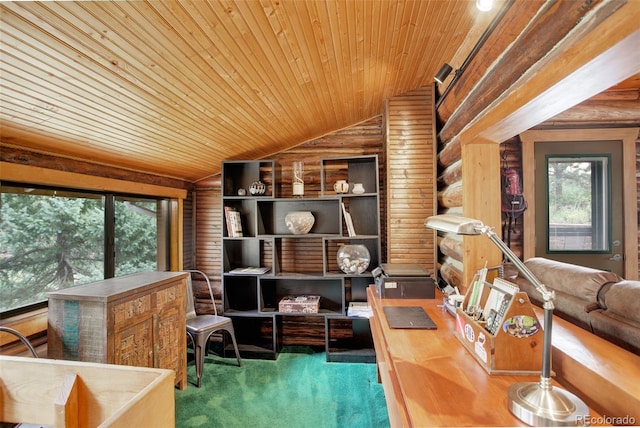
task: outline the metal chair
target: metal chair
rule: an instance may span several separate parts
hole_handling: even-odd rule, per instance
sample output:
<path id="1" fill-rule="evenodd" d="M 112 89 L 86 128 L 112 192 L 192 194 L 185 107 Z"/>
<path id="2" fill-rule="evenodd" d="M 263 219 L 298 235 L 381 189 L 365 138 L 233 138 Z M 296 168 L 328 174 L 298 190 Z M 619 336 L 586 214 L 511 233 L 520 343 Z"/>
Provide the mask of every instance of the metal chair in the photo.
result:
<path id="1" fill-rule="evenodd" d="M 38 357 L 37 353 L 29 340 L 22 334 L 16 330 L 13 329 L 8 327 L 0 326 L 0 332 L 5 332 L 13 335 L 17 337 L 28 349 L 31 353 L 33 357 L 38 358 Z"/>
<path id="2" fill-rule="evenodd" d="M 206 274 L 197 270 L 185 270 L 185 272 L 199 274 L 204 278 L 207 284 L 214 311 L 214 315 L 207 314 L 197 315 L 195 309 L 195 298 L 192 287 L 191 274 L 187 278 L 187 289 L 186 295 L 187 307 L 186 312 L 187 335 L 193 343 L 196 369 L 197 383 L 197 387 L 201 386 L 204 358 L 207 353 L 209 337 L 216 331 L 226 331 L 231 337 L 239 367 L 241 367 L 241 359 L 236 340 L 232 321 L 230 318 L 218 315 L 214 297 L 210 281 Z"/>

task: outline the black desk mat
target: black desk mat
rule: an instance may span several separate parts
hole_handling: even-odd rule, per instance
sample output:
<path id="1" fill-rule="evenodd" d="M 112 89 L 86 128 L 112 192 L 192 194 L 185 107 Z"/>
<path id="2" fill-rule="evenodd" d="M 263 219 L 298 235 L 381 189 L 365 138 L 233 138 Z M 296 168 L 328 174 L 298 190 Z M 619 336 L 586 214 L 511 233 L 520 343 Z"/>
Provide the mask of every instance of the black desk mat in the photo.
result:
<path id="1" fill-rule="evenodd" d="M 420 329 L 437 329 L 437 326 L 422 307 L 414 306 L 385 306 L 383 309 L 389 325 L 391 328 Z"/>

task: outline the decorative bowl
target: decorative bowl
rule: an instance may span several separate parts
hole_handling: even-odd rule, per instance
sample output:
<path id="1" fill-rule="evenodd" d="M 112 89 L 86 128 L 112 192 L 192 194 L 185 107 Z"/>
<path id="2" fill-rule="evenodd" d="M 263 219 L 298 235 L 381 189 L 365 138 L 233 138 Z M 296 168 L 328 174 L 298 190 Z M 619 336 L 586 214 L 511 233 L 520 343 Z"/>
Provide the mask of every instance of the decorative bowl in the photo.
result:
<path id="1" fill-rule="evenodd" d="M 350 244 L 341 246 L 337 253 L 337 264 L 342 271 L 347 274 L 360 274 L 365 272 L 370 262 L 370 254 L 366 246 L 359 244 Z"/>
<path id="2" fill-rule="evenodd" d="M 262 195 L 265 193 L 266 189 L 266 185 L 260 181 L 257 181 L 252 183 L 249 189 L 249 191 L 252 195 L 257 196 Z"/>
<path id="3" fill-rule="evenodd" d="M 315 221 L 313 214 L 309 211 L 294 211 L 286 214 L 285 219 L 285 223 L 287 227 L 292 233 L 297 235 L 301 234 L 305 234 L 309 232 L 313 226 Z"/>

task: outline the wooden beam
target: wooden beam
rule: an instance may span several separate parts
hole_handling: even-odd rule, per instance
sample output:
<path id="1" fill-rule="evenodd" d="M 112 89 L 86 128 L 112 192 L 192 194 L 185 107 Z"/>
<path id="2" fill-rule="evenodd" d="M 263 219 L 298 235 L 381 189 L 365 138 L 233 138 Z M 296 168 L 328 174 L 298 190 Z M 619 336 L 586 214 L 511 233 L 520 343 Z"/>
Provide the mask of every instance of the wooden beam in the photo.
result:
<path id="1" fill-rule="evenodd" d="M 500 182 L 500 146 L 490 141 L 466 143 L 462 140 L 462 150 L 463 164 L 462 169 L 463 195 L 463 216 L 481 220 L 486 225 L 493 227 L 498 235 L 501 235 L 501 214 L 499 209 L 501 201 Z M 491 267 L 500 265 L 502 261 L 502 252 L 484 236 L 465 236 L 463 240 L 463 284 L 468 285 L 476 271 L 484 266 Z"/>
<path id="2" fill-rule="evenodd" d="M 184 199 L 186 195 L 186 190 L 148 184 L 82 174 L 38 167 L 5 162 L 0 162 L 0 179 L 10 181 L 53 186 L 59 186 L 77 189 L 105 191 L 142 195 Z"/>
<path id="3" fill-rule="evenodd" d="M 605 100 L 591 101 L 593 100 L 586 101 L 563 112 L 553 117 L 547 121 L 536 127 L 536 129 L 551 127 L 574 125 L 593 127 L 612 126 L 631 126 L 640 124 L 640 101 L 636 99 L 634 100 L 619 100 L 613 101 Z"/>
<path id="4" fill-rule="evenodd" d="M 95 176 L 129 181 L 183 189 L 188 189 L 192 187 L 190 183 L 182 180 L 148 173 L 126 169 L 99 163 L 25 150 L 20 148 L 3 145 L 0 148 L 0 161 L 35 167 L 39 167 Z"/>
<path id="5" fill-rule="evenodd" d="M 464 70 L 459 70 L 467 58 L 454 58 L 451 63 L 457 73 L 462 72 L 439 107 L 438 114 L 444 123 L 448 122 L 458 107 L 465 104 L 465 99 L 471 95 L 475 86 L 482 77 L 503 54 L 524 30 L 544 3 L 544 0 L 515 0 L 501 19 L 497 26 L 487 38 L 482 47 L 482 55 L 477 55 L 470 59 Z M 504 89 L 499 81 L 508 76 L 501 70 L 499 74 L 492 73 L 493 82 L 486 80 L 485 85 L 492 85 L 491 90 Z M 528 61 L 532 59 L 529 55 L 519 55 L 518 62 Z M 469 47 L 465 52 L 465 57 L 473 50 Z M 481 34 L 476 34 L 475 43 L 480 39 Z M 444 83 L 447 87 L 451 83 L 449 78 Z M 513 64 L 509 64 L 509 71 L 513 68 Z M 481 91 L 475 93 L 482 95 Z"/>

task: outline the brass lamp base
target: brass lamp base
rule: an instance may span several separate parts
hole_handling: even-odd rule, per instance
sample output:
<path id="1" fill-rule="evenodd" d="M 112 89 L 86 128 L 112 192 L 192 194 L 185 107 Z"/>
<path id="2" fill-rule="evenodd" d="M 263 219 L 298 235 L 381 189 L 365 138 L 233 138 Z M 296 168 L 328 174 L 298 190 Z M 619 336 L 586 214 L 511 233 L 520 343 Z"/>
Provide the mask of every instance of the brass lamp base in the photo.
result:
<path id="1" fill-rule="evenodd" d="M 589 410 L 585 403 L 575 395 L 565 390 L 550 385 L 550 379 L 542 378 L 540 382 L 523 382 L 512 385 L 508 391 L 508 402 L 509 410 L 520 420 L 531 426 L 572 426 L 583 425 L 588 422 Z"/>

